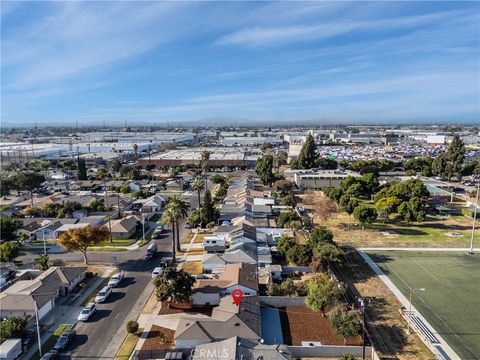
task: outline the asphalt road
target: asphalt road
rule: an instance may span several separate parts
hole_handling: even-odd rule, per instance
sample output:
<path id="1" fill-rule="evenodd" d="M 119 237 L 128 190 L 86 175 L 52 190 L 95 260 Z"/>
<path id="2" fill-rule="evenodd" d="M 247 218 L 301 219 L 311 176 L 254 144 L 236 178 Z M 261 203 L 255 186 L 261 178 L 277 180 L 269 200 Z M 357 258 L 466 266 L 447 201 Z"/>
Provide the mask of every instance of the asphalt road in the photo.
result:
<path id="1" fill-rule="evenodd" d="M 139 310 L 133 308 L 138 298 L 146 289 L 151 279 L 151 272 L 158 264 L 162 258 L 171 258 L 172 238 L 172 232 L 167 228 L 162 238 L 153 240 L 157 244 L 158 252 L 156 259 L 145 260 L 146 246 L 136 250 L 116 252 L 90 252 L 88 256 L 90 263 L 112 263 L 114 257 L 119 268 L 126 272 L 126 277 L 119 287 L 115 288 L 106 302 L 98 305 L 98 310 L 88 322 L 78 323 L 75 327 L 77 334 L 74 340 L 68 347 L 66 352 L 61 354 L 60 359 L 86 359 L 113 358 L 115 354 L 105 354 L 106 345 L 111 343 L 119 328 L 123 326 L 125 319 L 136 319 Z M 77 252 L 53 255 L 50 258 L 61 258 L 64 262 L 78 261 L 82 260 L 81 254 Z M 185 197 L 190 203 L 193 209 L 198 206 L 197 195 L 193 194 Z M 184 236 L 187 231 L 184 226 L 186 220 L 181 220 L 180 225 L 180 239 Z"/>

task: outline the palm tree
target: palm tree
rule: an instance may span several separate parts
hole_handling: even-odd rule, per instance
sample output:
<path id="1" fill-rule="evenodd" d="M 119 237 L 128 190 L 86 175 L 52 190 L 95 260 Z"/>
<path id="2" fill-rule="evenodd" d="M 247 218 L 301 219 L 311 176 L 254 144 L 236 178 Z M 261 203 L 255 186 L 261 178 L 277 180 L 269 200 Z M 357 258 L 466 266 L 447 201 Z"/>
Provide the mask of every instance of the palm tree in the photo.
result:
<path id="1" fill-rule="evenodd" d="M 149 166 L 151 162 L 151 158 L 152 146 L 150 144 L 147 146 L 148 158 L 149 160 L 148 161 Z"/>
<path id="2" fill-rule="evenodd" d="M 40 255 L 38 258 L 34 259 L 34 263 L 40 267 L 41 267 L 42 270 L 48 270 L 49 266 L 49 256 L 47 255 Z"/>
<path id="3" fill-rule="evenodd" d="M 135 155 L 135 159 L 137 159 L 138 150 L 138 146 L 137 144 L 133 144 L 133 147 Z"/>
<path id="4" fill-rule="evenodd" d="M 172 208 L 167 205 L 167 206 L 162 216 L 164 221 L 172 227 L 172 263 L 174 263 L 176 258 L 175 236 L 176 226 L 176 220 L 174 212 Z"/>
<path id="5" fill-rule="evenodd" d="M 177 251 L 181 251 L 180 244 L 179 224 L 179 220 L 182 219 L 186 218 L 188 214 L 188 210 L 189 206 L 187 202 L 180 197 L 181 196 L 176 195 L 169 201 L 169 205 L 173 210 L 173 212 L 175 216 L 176 222 L 176 245 Z"/>
<path id="6" fill-rule="evenodd" d="M 210 152 L 207 150 L 203 150 L 201 153 L 201 157 L 200 164 L 201 170 L 205 175 L 205 188 L 207 188 L 207 175 L 206 173 L 209 167 Z"/>
<path id="7" fill-rule="evenodd" d="M 198 207 L 200 210 L 201 204 L 201 190 L 204 189 L 204 185 L 202 180 L 200 176 L 196 176 L 192 182 L 192 189 L 197 191 L 198 199 Z"/>

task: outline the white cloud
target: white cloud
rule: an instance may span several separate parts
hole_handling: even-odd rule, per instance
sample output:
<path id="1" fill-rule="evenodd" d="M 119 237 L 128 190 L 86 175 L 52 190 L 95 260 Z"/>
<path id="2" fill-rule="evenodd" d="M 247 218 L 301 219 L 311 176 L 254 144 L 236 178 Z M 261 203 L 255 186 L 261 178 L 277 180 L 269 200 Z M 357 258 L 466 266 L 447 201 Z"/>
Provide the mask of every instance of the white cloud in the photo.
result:
<path id="1" fill-rule="evenodd" d="M 359 21 L 354 19 L 340 18 L 335 21 L 330 20 L 310 25 L 300 25 L 273 27 L 248 27 L 223 36 L 217 42 L 217 44 L 224 45 L 242 45 L 252 47 L 271 46 L 288 43 L 329 38 L 354 32 L 362 32 L 383 31 L 401 28 L 412 28 L 454 18 L 463 12 L 454 11 L 456 12 L 441 12 L 423 15 L 407 16 L 402 16 L 385 19 L 371 19 L 367 21 Z"/>

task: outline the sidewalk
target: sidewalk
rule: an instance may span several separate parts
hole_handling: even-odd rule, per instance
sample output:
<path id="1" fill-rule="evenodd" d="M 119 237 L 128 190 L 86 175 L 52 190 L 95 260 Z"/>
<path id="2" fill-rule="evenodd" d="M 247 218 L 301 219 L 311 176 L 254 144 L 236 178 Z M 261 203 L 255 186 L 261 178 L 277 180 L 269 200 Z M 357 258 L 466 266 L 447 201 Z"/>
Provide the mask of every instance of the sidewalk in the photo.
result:
<path id="1" fill-rule="evenodd" d="M 77 318 L 80 312 L 83 308 L 82 304 L 102 282 L 104 278 L 110 276 L 115 269 L 116 268 L 106 267 L 103 276 L 96 278 L 84 293 L 77 298 L 73 304 L 67 306 L 68 298 L 69 297 L 59 298 L 53 310 L 44 318 L 39 322 L 44 326 L 45 326 L 49 329 L 41 335 L 42 351 L 42 355 L 46 352 L 43 345 L 47 342 L 58 327 L 63 324 L 70 324 L 74 327 L 77 322 Z M 35 342 L 22 357 L 22 359 L 30 359 L 38 350 L 38 344 L 35 340 Z"/>

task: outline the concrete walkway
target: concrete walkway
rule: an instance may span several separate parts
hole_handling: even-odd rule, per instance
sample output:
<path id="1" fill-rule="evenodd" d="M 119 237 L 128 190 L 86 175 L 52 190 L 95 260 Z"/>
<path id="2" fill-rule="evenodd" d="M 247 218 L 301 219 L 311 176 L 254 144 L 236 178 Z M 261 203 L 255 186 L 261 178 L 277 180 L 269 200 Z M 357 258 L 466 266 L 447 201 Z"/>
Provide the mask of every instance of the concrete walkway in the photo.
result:
<path id="1" fill-rule="evenodd" d="M 368 247 L 366 248 L 358 248 L 358 250 L 367 252 L 370 251 L 410 251 L 423 252 L 421 251 L 430 252 L 469 252 L 469 247 L 467 248 L 425 248 L 421 247 L 417 248 L 408 248 L 400 247 L 402 248 L 394 247 Z M 474 252 L 480 252 L 480 248 L 474 248 Z"/>
<path id="2" fill-rule="evenodd" d="M 67 306 L 68 297 L 60 298 L 51 312 L 39 322 L 43 326 L 47 326 L 48 330 L 41 335 L 42 350 L 42 354 L 46 353 L 43 349 L 44 344 L 52 335 L 61 324 L 70 324 L 74 327 L 78 321 L 77 318 L 80 312 L 83 308 L 82 303 L 94 292 L 104 279 L 105 277 L 109 277 L 116 269 L 112 267 L 106 267 L 103 275 L 94 280 L 90 286 L 77 298 L 73 304 Z M 22 359 L 30 359 L 38 350 L 38 343 L 36 340 L 35 342 L 22 357 Z"/>

